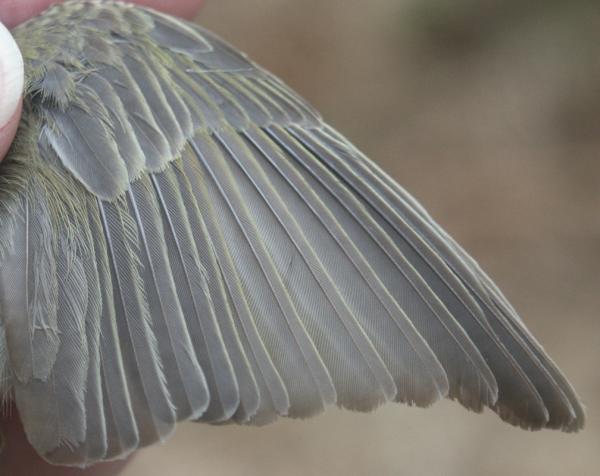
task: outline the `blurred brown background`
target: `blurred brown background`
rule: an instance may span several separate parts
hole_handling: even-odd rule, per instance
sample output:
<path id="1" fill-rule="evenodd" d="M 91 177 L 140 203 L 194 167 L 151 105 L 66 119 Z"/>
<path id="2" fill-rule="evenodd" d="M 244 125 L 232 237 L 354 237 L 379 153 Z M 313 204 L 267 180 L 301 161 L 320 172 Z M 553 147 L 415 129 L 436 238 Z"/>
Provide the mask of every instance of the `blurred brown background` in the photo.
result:
<path id="1" fill-rule="evenodd" d="M 307 422 L 285 421 L 260 429 L 184 424 L 166 445 L 142 451 L 123 474 L 127 476 L 175 475 L 600 475 L 600 52 L 600 3 L 596 0 L 208 0 L 198 22 L 222 35 L 289 83 L 323 112 L 324 116 L 425 204 L 434 217 L 469 250 L 503 289 L 537 337 L 569 377 L 589 409 L 586 430 L 574 436 L 551 431 L 529 433 L 504 424 L 491 412 L 476 416 L 447 401 L 425 411 L 391 404 L 368 416 L 334 410 Z"/>

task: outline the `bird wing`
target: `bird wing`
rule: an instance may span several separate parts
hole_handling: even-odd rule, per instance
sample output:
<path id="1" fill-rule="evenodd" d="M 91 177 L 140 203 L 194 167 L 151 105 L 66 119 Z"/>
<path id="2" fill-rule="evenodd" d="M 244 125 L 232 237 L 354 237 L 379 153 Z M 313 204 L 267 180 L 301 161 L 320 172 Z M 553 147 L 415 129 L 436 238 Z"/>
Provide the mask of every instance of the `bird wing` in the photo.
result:
<path id="1" fill-rule="evenodd" d="M 477 412 L 488 406 L 512 424 L 533 429 L 547 427 L 573 431 L 583 426 L 583 412 L 575 392 L 496 287 L 478 266 L 431 218 L 411 196 L 332 128 L 305 102 L 278 80 L 208 31 L 156 12 L 113 2 L 68 2 L 23 25 L 14 33 L 24 53 L 28 82 L 20 137 L 1 170 L 0 297 L 2 308 L 0 354 L 9 364 L 0 367 L 0 385 L 9 380 L 29 440 L 40 454 L 53 463 L 83 465 L 123 456 L 141 446 L 166 438 L 178 420 L 264 424 L 279 416 L 309 417 L 331 404 L 366 412 L 389 400 L 425 407 L 446 396 Z"/>

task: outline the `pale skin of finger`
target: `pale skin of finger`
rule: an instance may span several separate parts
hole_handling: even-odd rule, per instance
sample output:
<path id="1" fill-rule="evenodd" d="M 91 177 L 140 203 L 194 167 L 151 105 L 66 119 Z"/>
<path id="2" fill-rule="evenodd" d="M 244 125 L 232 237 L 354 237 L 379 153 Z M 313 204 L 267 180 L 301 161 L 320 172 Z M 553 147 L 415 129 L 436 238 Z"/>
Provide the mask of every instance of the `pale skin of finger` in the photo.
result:
<path id="1" fill-rule="evenodd" d="M 0 21 L 9 28 L 13 27 L 40 13 L 53 3 L 60 3 L 56 0 L 0 0 Z M 146 6 L 185 18 L 193 18 L 198 12 L 204 0 L 140 0 L 134 1 L 128 0 L 132 3 Z"/>
<path id="2" fill-rule="evenodd" d="M 17 411 L 13 408 L 7 417 L 0 416 L 0 475 L 21 476 L 117 476 L 128 462 L 120 461 L 99 464 L 84 470 L 51 466 L 38 456 L 28 442 L 24 433 Z M 40 13 L 56 1 L 48 0 L 0 0 L 0 21 L 9 28 L 13 27 Z M 138 0 L 130 3 L 135 3 L 153 8 L 178 16 L 190 19 L 197 14 L 204 0 Z M 4 157 L 9 148 L 17 130 L 21 114 L 21 101 L 19 101 L 16 110 L 5 125 L 0 128 L 0 159 Z"/>
<path id="3" fill-rule="evenodd" d="M 23 60 L 17 44 L 15 42 L 9 30 L 0 22 L 0 160 L 4 157 L 8 149 L 16 131 L 20 117 L 21 111 L 21 95 L 24 83 L 24 73 Z"/>

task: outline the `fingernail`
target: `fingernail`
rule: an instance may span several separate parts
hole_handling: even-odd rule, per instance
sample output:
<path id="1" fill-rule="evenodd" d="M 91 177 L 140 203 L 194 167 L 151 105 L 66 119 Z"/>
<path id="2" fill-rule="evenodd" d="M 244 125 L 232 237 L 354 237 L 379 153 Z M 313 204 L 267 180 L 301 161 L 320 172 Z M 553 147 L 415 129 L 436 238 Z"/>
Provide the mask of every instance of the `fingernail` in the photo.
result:
<path id="1" fill-rule="evenodd" d="M 23 60 L 19 49 L 14 39 L 7 28 L 0 22 L 0 130 L 4 127 L 15 113 L 23 91 L 24 79 L 24 71 Z"/>

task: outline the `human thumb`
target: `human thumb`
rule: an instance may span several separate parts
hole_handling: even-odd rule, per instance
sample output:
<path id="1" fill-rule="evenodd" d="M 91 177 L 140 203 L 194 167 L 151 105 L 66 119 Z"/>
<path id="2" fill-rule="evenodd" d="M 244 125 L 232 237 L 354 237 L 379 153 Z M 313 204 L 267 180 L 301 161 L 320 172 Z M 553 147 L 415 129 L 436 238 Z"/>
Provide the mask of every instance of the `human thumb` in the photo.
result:
<path id="1" fill-rule="evenodd" d="M 22 98 L 24 79 L 23 59 L 16 43 L 9 31 L 1 22 L 0 24 L 0 161 L 4 158 L 11 144 L 16 132 L 21 114 Z"/>

